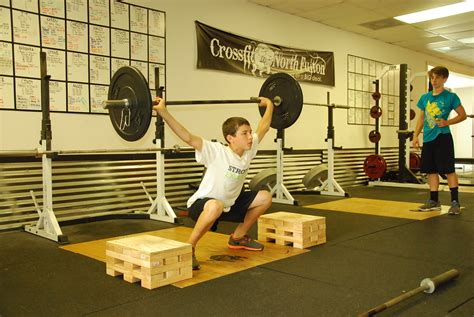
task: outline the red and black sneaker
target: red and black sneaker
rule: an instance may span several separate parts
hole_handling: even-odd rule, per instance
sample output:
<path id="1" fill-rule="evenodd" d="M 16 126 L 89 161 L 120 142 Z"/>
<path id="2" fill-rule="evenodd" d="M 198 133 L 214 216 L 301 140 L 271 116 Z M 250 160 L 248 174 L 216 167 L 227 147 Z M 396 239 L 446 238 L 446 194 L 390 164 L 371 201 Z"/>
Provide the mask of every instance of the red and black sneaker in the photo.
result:
<path id="1" fill-rule="evenodd" d="M 238 239 L 235 239 L 232 233 L 231 235 L 228 242 L 228 247 L 232 249 L 243 249 L 253 251 L 260 251 L 264 249 L 264 246 L 251 238 L 250 236 L 246 235 Z"/>

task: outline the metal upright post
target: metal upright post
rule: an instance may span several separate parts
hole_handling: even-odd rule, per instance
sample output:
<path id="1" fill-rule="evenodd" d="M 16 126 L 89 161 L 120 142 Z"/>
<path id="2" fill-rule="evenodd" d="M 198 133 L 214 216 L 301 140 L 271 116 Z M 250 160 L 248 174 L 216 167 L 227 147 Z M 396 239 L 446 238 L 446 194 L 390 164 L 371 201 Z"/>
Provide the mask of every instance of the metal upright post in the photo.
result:
<path id="1" fill-rule="evenodd" d="M 272 202 L 287 204 L 295 205 L 296 203 L 295 199 L 292 196 L 283 183 L 283 173 L 284 151 L 284 129 L 277 129 L 277 136 L 276 140 L 277 145 L 276 166 L 276 182 L 275 186 L 271 189 L 271 193 L 276 195 Z"/>
<path id="2" fill-rule="evenodd" d="M 156 198 L 153 200 L 142 182 L 141 184 L 147 195 L 151 203 L 151 205 L 147 212 L 150 216 L 150 219 L 174 223 L 177 217 L 165 195 L 165 154 L 161 151 L 156 151 L 155 158 L 156 156 Z M 164 123 L 162 118 L 157 113 L 155 128 L 156 126 L 154 143 L 157 148 L 165 148 L 164 135 Z M 159 80 L 159 68 L 155 67 L 155 87 L 157 96 L 163 97 L 163 87 L 160 87 Z"/>
<path id="3" fill-rule="evenodd" d="M 68 242 L 67 236 L 63 234 L 53 210 L 52 179 L 52 160 L 50 154 L 42 153 L 42 176 L 43 196 L 42 209 L 37 202 L 33 190 L 30 191 L 34 204 L 39 216 L 38 222 L 34 225 L 25 225 L 25 231 L 32 233 L 57 242 L 64 243 Z M 51 151 L 52 130 L 51 129 L 50 111 L 49 84 L 50 77 L 47 73 L 46 53 L 41 51 L 40 56 L 41 82 L 41 100 L 42 114 L 41 147 L 43 151 Z"/>
<path id="4" fill-rule="evenodd" d="M 320 186 L 316 188 L 322 195 L 342 196 L 346 196 L 345 192 L 342 188 L 337 182 L 334 177 L 334 151 L 335 147 L 334 145 L 335 133 L 333 121 L 333 111 L 336 105 L 331 105 L 330 100 L 330 92 L 327 92 L 328 119 L 327 136 L 326 141 L 328 145 L 328 176 L 326 180 Z"/>

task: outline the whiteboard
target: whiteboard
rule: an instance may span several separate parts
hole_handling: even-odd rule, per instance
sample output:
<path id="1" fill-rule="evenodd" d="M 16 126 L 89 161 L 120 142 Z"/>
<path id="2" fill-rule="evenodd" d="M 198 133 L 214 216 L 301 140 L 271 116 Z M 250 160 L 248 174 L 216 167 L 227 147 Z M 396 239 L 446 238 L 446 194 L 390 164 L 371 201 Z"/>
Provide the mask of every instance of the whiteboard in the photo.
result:
<path id="1" fill-rule="evenodd" d="M 16 109 L 25 110 L 41 110 L 41 80 L 37 79 L 17 78 L 15 82 L 16 92 Z"/>

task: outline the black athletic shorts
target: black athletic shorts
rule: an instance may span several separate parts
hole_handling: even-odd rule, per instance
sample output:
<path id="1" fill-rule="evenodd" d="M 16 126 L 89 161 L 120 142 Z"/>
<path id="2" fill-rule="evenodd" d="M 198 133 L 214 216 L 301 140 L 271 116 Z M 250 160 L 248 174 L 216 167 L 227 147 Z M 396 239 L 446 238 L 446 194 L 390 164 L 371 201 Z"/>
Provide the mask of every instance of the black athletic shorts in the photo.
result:
<path id="1" fill-rule="evenodd" d="M 220 220 L 232 222 L 243 222 L 249 208 L 258 193 L 257 191 L 242 191 L 236 200 L 234 204 L 228 212 L 222 212 L 221 216 L 216 220 L 211 229 L 211 231 L 215 231 Z M 203 210 L 205 203 L 213 198 L 206 197 L 201 199 L 196 200 L 188 209 L 189 217 L 196 221 L 199 217 Z"/>
<path id="2" fill-rule="evenodd" d="M 452 136 L 449 132 L 448 134 L 442 134 L 438 135 L 436 139 L 432 141 L 424 143 L 423 145 L 421 157 L 421 166 L 420 170 L 422 173 L 433 174 L 437 173 L 440 174 L 447 174 L 454 173 L 455 171 L 454 143 L 453 142 Z"/>

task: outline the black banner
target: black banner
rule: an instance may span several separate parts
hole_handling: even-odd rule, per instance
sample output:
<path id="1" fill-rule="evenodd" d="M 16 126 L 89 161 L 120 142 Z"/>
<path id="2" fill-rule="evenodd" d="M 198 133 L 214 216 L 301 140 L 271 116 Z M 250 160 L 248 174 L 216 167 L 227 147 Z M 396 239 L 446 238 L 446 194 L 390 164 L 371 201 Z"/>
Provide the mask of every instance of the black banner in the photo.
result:
<path id="1" fill-rule="evenodd" d="M 334 68 L 334 52 L 309 51 L 280 46 L 245 38 L 234 34 L 219 30 L 199 22 L 195 20 L 198 52 L 197 68 L 222 70 L 227 72 L 242 73 L 257 77 L 265 77 L 278 72 L 284 72 L 293 76 L 299 81 L 331 86 L 335 85 Z"/>

